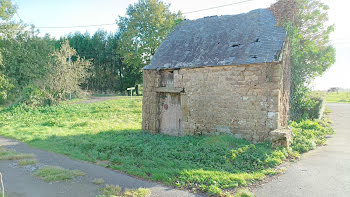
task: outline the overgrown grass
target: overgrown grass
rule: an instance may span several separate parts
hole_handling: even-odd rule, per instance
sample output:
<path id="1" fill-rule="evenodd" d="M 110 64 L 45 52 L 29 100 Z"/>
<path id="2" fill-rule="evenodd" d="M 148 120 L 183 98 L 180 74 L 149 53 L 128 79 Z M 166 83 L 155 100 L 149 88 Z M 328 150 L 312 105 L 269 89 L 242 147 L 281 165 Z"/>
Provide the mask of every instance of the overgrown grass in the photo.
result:
<path id="1" fill-rule="evenodd" d="M 346 92 L 341 92 L 337 93 L 335 92 L 331 93 L 327 93 L 326 96 L 326 101 L 329 103 L 350 103 L 350 91 Z"/>
<path id="2" fill-rule="evenodd" d="M 254 197 L 254 193 L 253 195 L 248 189 L 241 189 L 236 192 L 235 197 Z"/>
<path id="3" fill-rule="evenodd" d="M 308 127 L 311 123 L 307 122 L 301 123 L 291 123 L 296 133 L 296 139 L 293 143 L 292 149 L 280 148 L 274 149 L 270 143 L 263 143 L 253 144 L 245 140 L 235 138 L 227 135 L 215 136 L 196 136 L 176 137 L 157 134 L 155 135 L 141 131 L 141 98 L 136 98 L 131 101 L 129 97 L 125 99 L 113 100 L 100 103 L 69 105 L 63 105 L 50 107 L 30 108 L 20 106 L 4 109 L 0 114 L 0 135 L 16 138 L 26 142 L 35 147 L 64 154 L 74 158 L 98 163 L 108 167 L 147 179 L 195 191 L 199 190 L 214 195 L 223 195 L 223 191 L 247 186 L 251 183 L 261 180 L 265 177 L 279 172 L 273 169 L 285 160 L 298 154 L 295 150 L 302 152 L 309 150 L 308 144 L 312 141 L 316 144 L 322 144 L 322 136 L 332 132 L 323 132 L 318 126 Z M 321 127 L 328 126 L 318 123 Z"/>
<path id="4" fill-rule="evenodd" d="M 151 190 L 143 188 L 135 189 L 125 189 L 125 191 L 123 192 L 121 187 L 119 186 L 110 185 L 106 185 L 106 187 L 102 188 L 101 191 L 101 195 L 97 196 L 100 197 L 109 197 L 113 196 L 124 197 L 144 197 L 149 196 L 151 192 L 149 191 Z"/>
<path id="5" fill-rule="evenodd" d="M 105 181 L 101 178 L 95 178 L 92 182 L 97 185 L 103 185 Z"/>
<path id="6" fill-rule="evenodd" d="M 19 167 L 20 166 L 34 165 L 38 163 L 38 160 L 34 159 L 25 159 L 18 162 Z"/>
<path id="7" fill-rule="evenodd" d="M 77 176 L 85 176 L 85 173 L 79 170 L 71 170 L 65 169 L 61 167 L 57 166 L 44 166 L 46 167 L 42 167 L 33 174 L 47 182 L 57 181 L 61 181 L 70 180 L 74 177 Z"/>
<path id="8" fill-rule="evenodd" d="M 13 150 L 8 150 L 4 148 L 0 147 L 0 160 L 19 160 L 23 159 L 34 158 L 34 155 L 32 154 L 27 154 L 19 153 Z"/>

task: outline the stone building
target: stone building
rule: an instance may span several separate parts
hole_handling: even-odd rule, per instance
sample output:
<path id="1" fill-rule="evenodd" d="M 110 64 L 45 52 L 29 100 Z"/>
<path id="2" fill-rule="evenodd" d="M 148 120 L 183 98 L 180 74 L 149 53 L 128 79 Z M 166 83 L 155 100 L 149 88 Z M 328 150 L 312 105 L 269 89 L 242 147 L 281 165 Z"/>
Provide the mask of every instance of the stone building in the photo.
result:
<path id="1" fill-rule="evenodd" d="M 273 12 L 267 9 L 258 9 L 248 13 L 231 16 L 216 16 L 193 20 L 186 20 L 177 27 L 160 46 L 151 61 L 150 65 L 143 68 L 143 98 L 142 129 L 148 131 L 178 136 L 226 133 L 255 142 L 271 139 L 271 134 L 287 126 L 289 104 L 290 70 L 290 65 L 288 45 L 285 29 L 276 25 L 276 20 Z"/>

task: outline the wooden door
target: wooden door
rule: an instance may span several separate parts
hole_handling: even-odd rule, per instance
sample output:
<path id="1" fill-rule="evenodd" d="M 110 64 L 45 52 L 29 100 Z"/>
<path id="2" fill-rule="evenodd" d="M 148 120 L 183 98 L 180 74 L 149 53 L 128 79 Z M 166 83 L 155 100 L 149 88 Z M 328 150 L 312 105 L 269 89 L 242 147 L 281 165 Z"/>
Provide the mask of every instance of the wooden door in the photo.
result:
<path id="1" fill-rule="evenodd" d="M 160 101 L 159 105 L 160 111 L 160 115 L 159 119 L 160 123 L 160 132 L 165 134 L 172 135 L 176 136 L 181 134 L 182 127 L 181 122 L 182 117 L 181 104 L 181 99 L 180 94 L 168 93 L 161 93 L 160 96 Z"/>

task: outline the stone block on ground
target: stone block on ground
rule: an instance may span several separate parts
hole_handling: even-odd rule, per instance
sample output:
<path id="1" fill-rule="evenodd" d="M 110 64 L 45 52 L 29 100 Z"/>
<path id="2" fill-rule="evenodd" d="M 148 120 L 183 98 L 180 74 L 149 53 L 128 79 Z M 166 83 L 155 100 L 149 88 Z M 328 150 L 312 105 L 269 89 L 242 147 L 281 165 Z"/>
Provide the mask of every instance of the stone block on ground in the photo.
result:
<path id="1" fill-rule="evenodd" d="M 287 128 L 281 128 L 283 129 L 278 129 L 271 131 L 269 137 L 271 141 L 273 146 L 276 147 L 282 146 L 285 147 L 289 147 L 292 139 L 294 135 L 291 129 Z"/>

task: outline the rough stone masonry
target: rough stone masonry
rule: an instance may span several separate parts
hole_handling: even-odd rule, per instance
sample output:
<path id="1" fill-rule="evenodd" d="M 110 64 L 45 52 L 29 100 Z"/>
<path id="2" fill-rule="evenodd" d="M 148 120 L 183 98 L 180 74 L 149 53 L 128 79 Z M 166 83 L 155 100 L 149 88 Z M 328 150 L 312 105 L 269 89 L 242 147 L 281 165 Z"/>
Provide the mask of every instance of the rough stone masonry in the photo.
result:
<path id="1" fill-rule="evenodd" d="M 186 20 L 177 27 L 161 45 L 152 59 L 151 64 L 143 68 L 143 98 L 142 129 L 153 132 L 179 136 L 188 135 L 208 135 L 220 133 L 229 134 L 255 142 L 271 140 L 277 145 L 288 146 L 291 138 L 291 133 L 287 126 L 289 103 L 290 71 L 289 49 L 285 31 L 282 27 L 278 27 L 273 13 L 266 9 L 259 9 L 248 13 L 232 16 L 209 17 L 192 21 Z"/>

